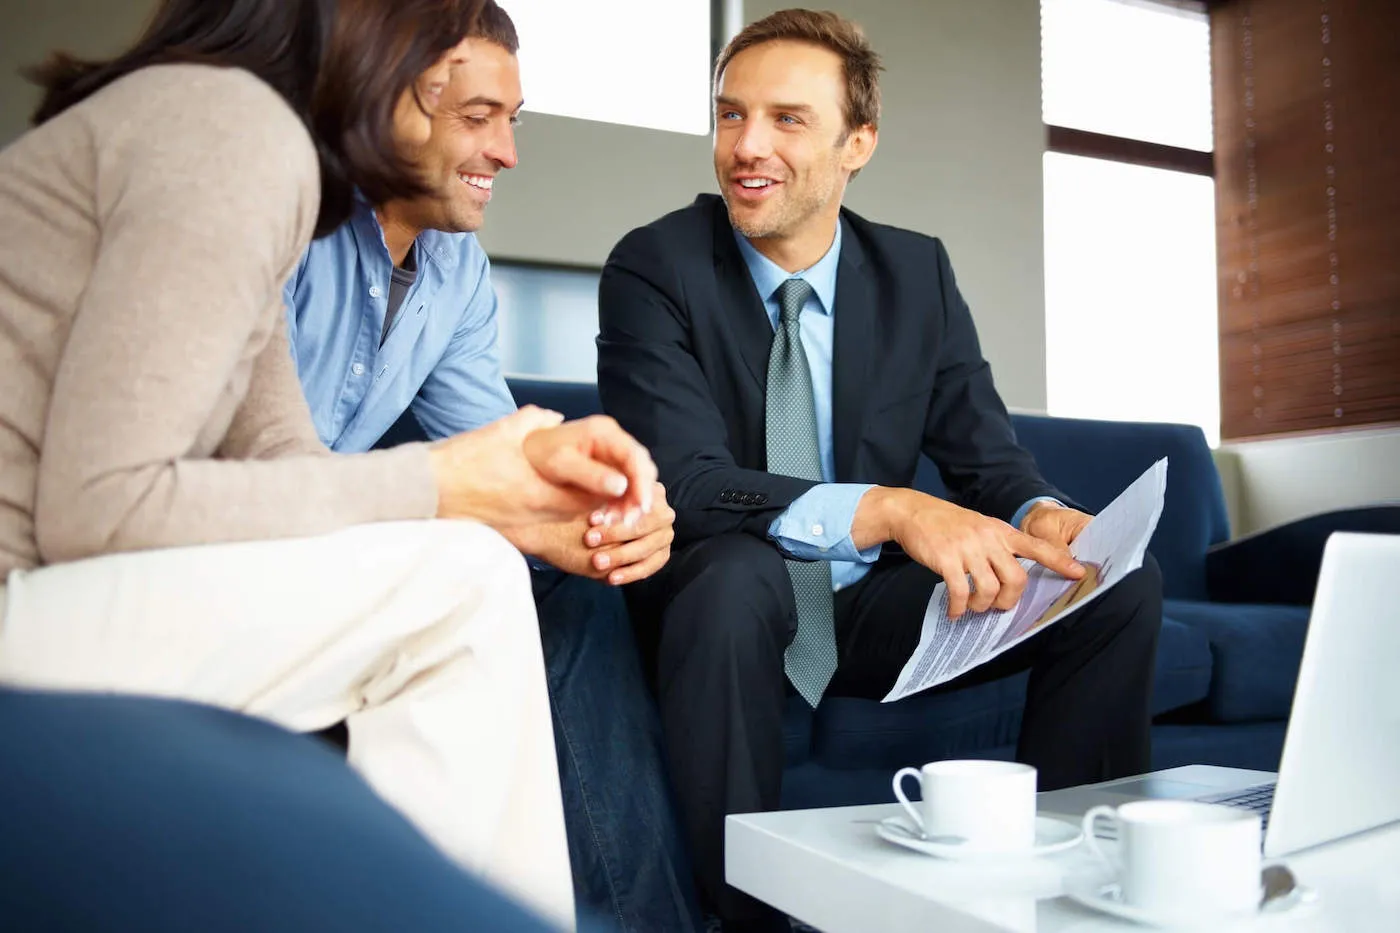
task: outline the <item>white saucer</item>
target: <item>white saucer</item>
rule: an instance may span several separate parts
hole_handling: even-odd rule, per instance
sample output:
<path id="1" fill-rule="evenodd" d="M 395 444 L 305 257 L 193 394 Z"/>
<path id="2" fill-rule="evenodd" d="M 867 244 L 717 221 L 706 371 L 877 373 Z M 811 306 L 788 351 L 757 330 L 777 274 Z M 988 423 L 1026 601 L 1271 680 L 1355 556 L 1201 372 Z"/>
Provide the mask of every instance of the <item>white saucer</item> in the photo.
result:
<path id="1" fill-rule="evenodd" d="M 1034 846 L 1028 849 L 1001 850 L 973 849 L 962 843 L 949 841 L 933 841 L 926 839 L 906 816 L 900 815 L 881 819 L 875 826 L 876 834 L 886 841 L 925 854 L 952 860 L 995 860 L 1041 856 L 1069 849 L 1082 841 L 1083 835 L 1079 824 L 1041 815 L 1036 818 Z"/>
<path id="2" fill-rule="evenodd" d="M 1072 900 L 1088 908 L 1139 924 L 1155 927 L 1182 930 L 1215 930 L 1233 921 L 1239 921 L 1262 915 L 1288 911 L 1302 900 L 1296 899 L 1286 904 L 1271 905 L 1268 910 L 1252 909 L 1234 913 L 1220 913 L 1190 916 L 1181 914 L 1163 914 L 1131 906 L 1123 902 L 1121 886 L 1116 882 L 1105 883 L 1101 881 L 1087 883 L 1082 880 L 1077 883 L 1068 883 L 1064 894 Z"/>

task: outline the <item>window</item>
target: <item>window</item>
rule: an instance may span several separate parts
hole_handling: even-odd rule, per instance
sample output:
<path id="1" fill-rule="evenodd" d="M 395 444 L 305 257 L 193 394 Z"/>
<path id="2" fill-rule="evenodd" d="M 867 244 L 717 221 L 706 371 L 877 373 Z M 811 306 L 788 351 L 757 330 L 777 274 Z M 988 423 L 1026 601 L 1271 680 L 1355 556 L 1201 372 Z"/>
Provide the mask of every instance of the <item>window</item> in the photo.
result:
<path id="1" fill-rule="evenodd" d="M 1214 185 L 1210 177 L 1051 152 L 1044 155 L 1047 319 L 1047 408 L 1059 416 L 1200 424 L 1212 446 L 1219 442 L 1219 406 L 1214 221 Z"/>
<path id="2" fill-rule="evenodd" d="M 1043 116 L 1046 124 L 1201 151 L 1212 149 L 1212 126 L 1209 27 L 1204 13 L 1148 0 L 1042 0 L 1042 60 Z"/>
<path id="3" fill-rule="evenodd" d="M 527 111 L 701 135 L 710 131 L 710 69 L 713 54 L 711 34 L 715 0 L 606 0 L 585 4 L 572 0 L 512 0 L 504 5 L 517 26 L 521 44 L 519 55 Z"/>
<path id="4" fill-rule="evenodd" d="M 492 262 L 491 278 L 499 303 L 498 321 L 502 368 L 509 375 L 592 382 L 596 380 L 596 337 L 598 330 L 597 296 L 600 272 L 591 269 L 546 266 L 502 260 Z"/>
<path id="5" fill-rule="evenodd" d="M 1203 7 L 1167 0 L 1042 0 L 1043 108 L 1049 150 L 1044 157 L 1046 265 L 1047 408 L 1054 415 L 1129 420 L 1174 421 L 1200 425 L 1212 445 L 1220 438 L 1219 362 L 1212 147 L 1209 26 Z"/>

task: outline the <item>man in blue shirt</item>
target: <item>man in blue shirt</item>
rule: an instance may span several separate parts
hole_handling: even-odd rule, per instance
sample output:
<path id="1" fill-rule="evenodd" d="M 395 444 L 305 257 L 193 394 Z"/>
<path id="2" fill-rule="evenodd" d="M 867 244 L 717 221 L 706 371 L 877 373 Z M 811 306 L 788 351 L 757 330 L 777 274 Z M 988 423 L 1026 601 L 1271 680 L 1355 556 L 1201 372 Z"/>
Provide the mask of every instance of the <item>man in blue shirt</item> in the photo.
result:
<path id="1" fill-rule="evenodd" d="M 286 287 L 290 334 L 299 372 L 318 433 L 334 451 L 363 451 L 376 446 L 390 429 L 405 419 L 432 440 L 477 428 L 516 410 L 500 368 L 495 298 L 487 258 L 471 232 L 480 228 L 497 174 L 517 164 L 512 127 L 522 105 L 514 26 L 503 10 L 489 1 L 433 116 L 431 137 L 410 155 L 424 172 L 424 192 L 380 205 L 360 204 L 350 222 L 310 246 Z M 659 724 L 643 682 L 618 586 L 652 575 L 668 559 L 674 516 L 659 486 L 651 510 L 615 521 L 600 513 L 579 524 L 497 528 L 531 560 L 549 686 L 577 901 L 581 907 L 612 917 L 624 931 L 691 931 L 695 925 L 690 870 L 680 845 L 659 750 Z"/>

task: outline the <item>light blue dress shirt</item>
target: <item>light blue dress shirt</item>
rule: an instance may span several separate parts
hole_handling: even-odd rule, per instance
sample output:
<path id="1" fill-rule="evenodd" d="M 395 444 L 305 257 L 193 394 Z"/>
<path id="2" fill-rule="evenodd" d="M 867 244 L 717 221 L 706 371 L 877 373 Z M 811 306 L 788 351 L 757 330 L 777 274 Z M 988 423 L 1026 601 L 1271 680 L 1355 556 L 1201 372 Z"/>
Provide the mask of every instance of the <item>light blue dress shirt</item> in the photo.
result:
<path id="1" fill-rule="evenodd" d="M 785 279 L 802 278 L 813 288 L 800 317 L 800 338 L 811 369 L 819 451 L 823 482 L 802 495 L 769 524 L 768 535 L 787 554 L 796 559 L 830 561 L 834 591 L 861 580 L 882 552 L 879 544 L 859 551 L 850 537 L 858 502 L 873 484 L 835 483 L 832 405 L 835 297 L 843 227 L 838 223 L 833 243 L 825 255 L 809 268 L 791 274 L 763 255 L 736 230 L 735 238 L 775 333 L 781 314 L 776 292 Z M 1016 528 L 1032 505 L 1039 501 L 1058 501 L 1042 496 L 1023 503 L 1011 522 Z"/>
<path id="2" fill-rule="evenodd" d="M 410 408 L 430 438 L 440 438 L 482 426 L 516 410 L 500 366 L 496 297 L 490 282 L 488 259 L 472 233 L 421 232 L 414 245 L 418 274 L 380 346 L 393 265 L 374 211 L 361 201 L 351 219 L 328 236 L 312 242 L 285 288 L 290 339 L 300 378 L 320 439 L 333 450 L 352 453 L 368 450 L 403 413 Z"/>
<path id="3" fill-rule="evenodd" d="M 829 251 L 811 267 L 791 274 L 760 253 L 745 237 L 735 232 L 738 245 L 775 333 L 781 314 L 776 292 L 787 278 L 802 278 L 813 288 L 800 317 L 800 338 L 811 370 L 822 483 L 793 501 L 768 527 L 769 536 L 786 554 L 799 559 L 830 561 L 834 590 L 859 582 L 882 551 L 878 544 L 860 552 L 851 539 L 851 528 L 859 501 L 873 484 L 835 483 L 833 428 L 833 367 L 835 296 L 842 235 L 840 223 Z"/>

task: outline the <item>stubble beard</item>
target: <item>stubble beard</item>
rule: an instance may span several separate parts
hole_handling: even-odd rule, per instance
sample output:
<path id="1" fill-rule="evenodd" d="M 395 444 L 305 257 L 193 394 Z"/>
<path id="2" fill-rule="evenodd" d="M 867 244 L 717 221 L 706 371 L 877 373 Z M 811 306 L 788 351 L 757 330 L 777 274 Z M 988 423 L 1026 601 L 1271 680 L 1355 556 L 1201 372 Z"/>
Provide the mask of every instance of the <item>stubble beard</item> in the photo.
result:
<path id="1" fill-rule="evenodd" d="M 458 197 L 448 196 L 441 198 L 441 208 L 445 224 L 438 229 L 448 233 L 476 233 L 484 224 L 485 206 L 467 202 L 458 192 L 452 192 Z M 451 183 L 459 186 L 464 184 L 454 176 Z"/>
<path id="2" fill-rule="evenodd" d="M 791 179 L 783 184 L 787 191 L 780 192 L 776 200 L 765 205 L 765 209 L 748 217 L 740 216 L 726 193 L 725 199 L 731 224 L 735 230 L 748 239 L 781 238 L 792 234 L 811 218 L 821 212 L 835 195 L 837 185 L 834 164 L 831 173 L 823 182 L 809 176 L 809 187 L 804 191 L 795 191 L 789 188 Z"/>

